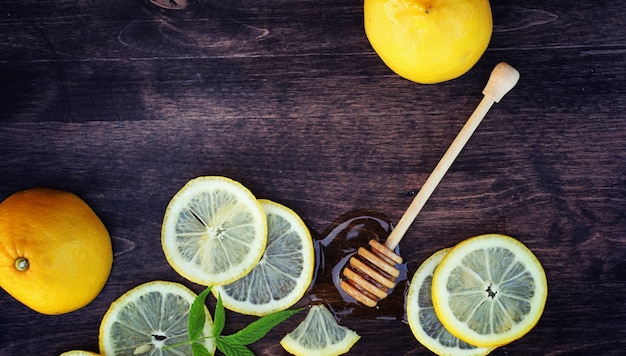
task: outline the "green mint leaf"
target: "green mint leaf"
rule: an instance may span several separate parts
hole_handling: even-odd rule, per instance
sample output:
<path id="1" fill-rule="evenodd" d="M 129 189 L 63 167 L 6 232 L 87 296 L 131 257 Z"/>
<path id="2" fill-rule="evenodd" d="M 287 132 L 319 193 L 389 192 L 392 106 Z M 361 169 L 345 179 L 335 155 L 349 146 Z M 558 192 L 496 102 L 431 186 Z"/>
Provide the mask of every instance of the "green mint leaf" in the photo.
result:
<path id="1" fill-rule="evenodd" d="M 207 348 L 202 344 L 195 342 L 191 344 L 192 352 L 192 356 L 211 356 L 211 355 Z"/>
<path id="2" fill-rule="evenodd" d="M 222 340 L 232 345 L 238 344 L 243 345 L 248 345 L 257 341 L 263 337 L 276 326 L 293 315 L 304 309 L 302 308 L 298 309 L 284 310 L 267 315 L 251 323 L 243 329 L 234 334 L 221 337 Z"/>
<path id="3" fill-rule="evenodd" d="M 191 306 L 188 321 L 188 330 L 189 340 L 193 342 L 197 340 L 202 336 L 202 332 L 204 328 L 206 319 L 205 308 L 205 301 L 207 296 L 211 289 L 211 287 L 208 287 L 200 294 L 195 298 Z"/>
<path id="4" fill-rule="evenodd" d="M 218 337 L 222 332 L 224 328 L 225 324 L 225 311 L 222 300 L 220 294 L 218 294 L 217 302 L 215 310 L 215 314 L 214 316 L 212 333 L 214 337 Z"/>
<path id="5" fill-rule="evenodd" d="M 225 337 L 220 336 L 215 339 L 216 343 L 218 349 L 227 356 L 254 356 L 254 354 L 245 346 L 239 343 L 234 343 L 230 341 Z"/>

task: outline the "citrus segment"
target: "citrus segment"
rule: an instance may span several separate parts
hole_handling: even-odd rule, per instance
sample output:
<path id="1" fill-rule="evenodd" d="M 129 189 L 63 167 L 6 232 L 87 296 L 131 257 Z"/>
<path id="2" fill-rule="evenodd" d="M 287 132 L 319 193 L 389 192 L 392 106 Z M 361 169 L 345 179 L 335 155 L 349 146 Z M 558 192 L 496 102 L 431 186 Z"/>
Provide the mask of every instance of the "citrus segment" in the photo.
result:
<path id="1" fill-rule="evenodd" d="M 212 176 L 196 178 L 190 181 L 172 198 L 165 213 L 162 230 L 162 246 L 168 262 L 179 274 L 193 282 L 208 286 L 227 284 L 247 274 L 259 260 L 264 252 L 267 238 L 267 228 L 265 215 L 259 203 L 249 190 L 236 181 L 223 177 Z"/>
<path id="2" fill-rule="evenodd" d="M 111 270 L 113 257 L 111 240 L 108 231 L 93 210 L 79 197 L 69 192 L 46 188 L 34 188 L 18 192 L 5 199 L 0 205 L 0 286 L 17 300 L 36 311 L 45 314 L 61 314 L 76 310 L 88 304 L 100 293 L 108 278 Z"/>
<path id="3" fill-rule="evenodd" d="M 523 336 L 535 326 L 542 314 L 547 296 L 547 283 L 544 271 L 540 263 L 531 251 L 519 241 L 509 236 L 494 234 L 473 237 L 458 244 L 446 255 L 434 272 L 432 288 L 432 296 L 436 313 L 445 328 L 457 337 L 476 346 L 487 347 L 504 345 Z"/>
<path id="4" fill-rule="evenodd" d="M 433 84 L 453 79 L 467 72 L 480 58 L 488 46 L 492 32 L 492 16 L 489 0 L 364 0 L 364 26 L 366 35 L 373 48 L 387 66 L 397 74 L 407 79 L 424 84 Z"/>
<path id="5" fill-rule="evenodd" d="M 162 348 L 189 341 L 188 320 L 190 307 L 197 295 L 181 284 L 163 281 L 151 281 L 138 286 L 125 293 L 113 303 L 105 314 L 100 325 L 99 340 L 100 351 L 104 355 L 131 355 L 135 354 L 158 355 L 191 355 L 192 351 L 189 344 L 179 345 L 166 352 Z M 212 321 L 209 313 L 205 306 L 206 318 L 202 336 L 211 336 Z M 213 353 L 216 347 L 213 338 L 208 337 L 201 340 L 209 352 Z"/>
<path id="6" fill-rule="evenodd" d="M 266 215 L 268 228 L 267 246 L 263 256 L 258 264 L 248 274 L 232 283 L 225 285 L 213 287 L 212 291 L 216 296 L 220 294 L 226 308 L 240 313 L 261 316 L 289 308 L 301 299 L 312 281 L 315 262 L 315 254 L 311 234 L 299 216 L 289 208 L 274 202 L 263 199 L 259 201 Z"/>
<path id="7" fill-rule="evenodd" d="M 494 348 L 479 348 L 469 344 L 457 338 L 447 331 L 438 319 L 434 309 L 431 295 L 433 274 L 436 268 L 450 249 L 443 249 L 433 254 L 421 264 L 415 273 L 409 286 L 406 304 L 407 317 L 410 328 L 416 338 L 419 342 L 437 355 L 447 355 L 472 356 L 487 355 Z"/>
<path id="8" fill-rule="evenodd" d="M 59 355 L 61 356 L 99 356 L 99 354 L 93 352 L 80 350 L 72 350 L 70 351 L 65 352 L 61 354 Z"/>
<path id="9" fill-rule="evenodd" d="M 290 353 L 299 356 L 327 356 L 340 355 L 346 353 L 361 338 L 358 334 L 349 328 L 339 325 L 328 309 L 322 305 L 313 305 L 304 320 L 291 332 L 286 335 L 280 342 L 284 349 Z"/>

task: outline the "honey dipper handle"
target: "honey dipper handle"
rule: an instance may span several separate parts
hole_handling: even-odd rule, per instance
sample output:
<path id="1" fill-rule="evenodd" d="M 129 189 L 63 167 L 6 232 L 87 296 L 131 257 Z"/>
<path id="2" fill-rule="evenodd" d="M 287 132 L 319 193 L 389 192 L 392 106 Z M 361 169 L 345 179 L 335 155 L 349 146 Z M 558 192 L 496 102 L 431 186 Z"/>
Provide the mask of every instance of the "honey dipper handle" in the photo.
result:
<path id="1" fill-rule="evenodd" d="M 519 78 L 519 72 L 508 64 L 502 62 L 497 65 L 492 72 L 488 81 L 483 91 L 484 97 L 478 105 L 426 181 L 385 242 L 385 246 L 393 250 L 398 244 L 441 180 L 489 110 L 495 102 L 499 102 L 505 94 L 511 90 L 516 84 Z"/>

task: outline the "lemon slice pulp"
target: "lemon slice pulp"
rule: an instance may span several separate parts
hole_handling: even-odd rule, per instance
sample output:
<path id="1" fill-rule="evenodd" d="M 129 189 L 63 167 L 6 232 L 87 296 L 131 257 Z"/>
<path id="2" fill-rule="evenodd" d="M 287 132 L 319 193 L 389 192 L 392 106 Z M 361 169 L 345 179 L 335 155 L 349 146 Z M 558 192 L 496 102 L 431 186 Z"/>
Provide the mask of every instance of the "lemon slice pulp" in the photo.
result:
<path id="1" fill-rule="evenodd" d="M 478 348 L 459 339 L 446 330 L 437 317 L 433 305 L 431 293 L 432 289 L 432 282 L 434 271 L 441 261 L 451 249 L 447 248 L 436 252 L 427 259 L 419 266 L 412 279 L 410 284 L 406 303 L 407 317 L 410 328 L 417 340 L 423 345 L 436 354 L 441 356 L 445 355 L 474 356 L 486 355 L 495 348 Z"/>
<path id="2" fill-rule="evenodd" d="M 229 284 L 215 287 L 211 290 L 216 296 L 220 294 L 226 308 L 244 314 L 261 316 L 289 308 L 300 300 L 308 288 L 312 280 L 315 262 L 314 249 L 311 234 L 299 216 L 289 208 L 268 200 L 261 199 L 259 201 L 266 214 L 268 229 L 267 245 L 263 256 L 258 264 L 245 276 Z"/>
<path id="3" fill-rule="evenodd" d="M 225 177 L 212 176 L 196 178 L 188 182 L 171 200 L 166 210 L 162 228 L 162 247 L 169 263 L 180 275 L 195 283 L 208 286 L 223 285 L 240 278 L 249 272 L 260 259 L 264 251 L 267 238 L 267 227 L 265 215 L 259 203 L 250 191 L 238 182 Z"/>
<path id="4" fill-rule="evenodd" d="M 73 350 L 64 352 L 59 356 L 99 356 L 99 354 L 93 352 L 81 350 Z"/>
<path id="5" fill-rule="evenodd" d="M 197 295 L 181 284 L 163 281 L 151 281 L 143 284 L 132 289 L 113 302 L 103 318 L 100 326 L 99 337 L 100 352 L 104 355 L 161 355 L 170 354 L 162 348 L 188 341 L 188 319 L 190 307 Z M 191 345 L 185 344 L 171 349 L 171 354 L 181 354 L 192 355 Z M 211 336 L 212 320 L 208 311 L 205 306 L 206 318 L 202 336 Z M 213 338 L 203 338 L 202 342 L 209 352 L 213 353 L 216 347 Z"/>
<path id="6" fill-rule="evenodd" d="M 339 325 L 331 313 L 325 306 L 320 304 L 312 306 L 304 320 L 291 332 L 286 335 L 280 342 L 284 349 L 290 353 L 299 356 L 330 356 L 345 354 L 360 338 L 358 334 L 349 328 Z"/>
<path id="7" fill-rule="evenodd" d="M 496 234 L 488 234 L 470 238 L 456 245 L 443 259 L 433 274 L 432 295 L 435 311 L 445 328 L 461 340 L 480 347 L 487 347 L 504 345 L 523 336 L 535 326 L 542 314 L 547 296 L 547 280 L 541 264 L 530 250 L 518 240 L 508 236 Z"/>

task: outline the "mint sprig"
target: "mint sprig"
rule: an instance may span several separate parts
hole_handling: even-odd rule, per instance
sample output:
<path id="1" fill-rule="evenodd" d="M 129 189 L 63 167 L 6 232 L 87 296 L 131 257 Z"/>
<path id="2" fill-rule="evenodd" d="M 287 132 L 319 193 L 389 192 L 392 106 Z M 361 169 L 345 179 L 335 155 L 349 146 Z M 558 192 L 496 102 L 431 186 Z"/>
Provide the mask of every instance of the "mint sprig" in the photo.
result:
<path id="1" fill-rule="evenodd" d="M 207 338 L 214 338 L 218 349 L 227 356 L 248 356 L 253 354 L 247 346 L 261 339 L 276 326 L 293 315 L 301 311 L 304 308 L 285 310 L 273 313 L 260 318 L 246 326 L 245 328 L 231 335 L 222 335 L 225 324 L 225 311 L 222 300 L 220 295 L 218 294 L 212 330 L 210 336 L 203 336 L 202 334 L 205 324 L 206 319 L 205 306 L 206 298 L 212 287 L 208 287 L 195 298 L 190 309 L 188 321 L 188 329 L 189 341 L 167 347 L 172 348 L 184 345 L 191 345 L 193 356 L 207 356 L 211 354 L 201 341 Z"/>
<path id="2" fill-rule="evenodd" d="M 259 340 L 267 334 L 273 328 L 293 315 L 301 311 L 303 308 L 286 310 L 267 315 L 251 323 L 243 329 L 234 334 L 225 336 L 219 336 L 220 339 L 227 343 L 234 344 L 249 345 Z"/>
<path id="3" fill-rule="evenodd" d="M 220 294 L 218 294 L 217 302 L 214 315 L 213 322 L 212 335 L 217 339 L 224 329 L 225 323 L 225 312 L 222 300 Z"/>
<path id="4" fill-rule="evenodd" d="M 195 298 L 191 306 L 188 321 L 188 334 L 190 340 L 195 340 L 199 339 L 202 335 L 203 330 L 205 325 L 206 317 L 204 309 L 205 303 L 206 298 L 212 287 L 208 287 L 200 294 Z"/>

